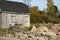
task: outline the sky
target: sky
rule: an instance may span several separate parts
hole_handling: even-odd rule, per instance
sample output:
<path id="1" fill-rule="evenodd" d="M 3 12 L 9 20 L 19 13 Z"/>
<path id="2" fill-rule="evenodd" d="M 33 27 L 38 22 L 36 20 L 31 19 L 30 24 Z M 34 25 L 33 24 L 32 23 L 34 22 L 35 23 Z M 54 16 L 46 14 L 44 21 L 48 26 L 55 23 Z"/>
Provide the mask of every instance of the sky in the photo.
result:
<path id="1" fill-rule="evenodd" d="M 30 4 L 32 8 L 32 6 L 38 6 L 40 10 L 43 10 L 47 8 L 47 0 L 31 0 Z M 58 8 L 59 11 L 60 9 L 60 0 L 54 0 L 53 3 L 54 1 L 54 6 L 55 4 Z M 12 1 L 20 2 L 24 3 L 24 0 L 9 0 Z"/>

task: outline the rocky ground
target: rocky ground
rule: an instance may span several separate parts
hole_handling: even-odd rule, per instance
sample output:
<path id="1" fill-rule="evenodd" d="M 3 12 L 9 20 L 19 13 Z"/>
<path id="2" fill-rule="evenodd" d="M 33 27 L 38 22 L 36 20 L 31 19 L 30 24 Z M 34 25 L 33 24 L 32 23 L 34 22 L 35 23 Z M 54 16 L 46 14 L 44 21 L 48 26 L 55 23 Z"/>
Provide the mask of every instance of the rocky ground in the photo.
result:
<path id="1" fill-rule="evenodd" d="M 49 28 L 45 26 L 45 25 L 40 27 L 36 29 L 36 27 L 34 25 L 31 30 L 27 32 L 19 31 L 14 34 L 15 35 L 11 34 L 7 34 L 6 36 L 0 36 L 0 40 L 60 40 L 60 24 L 55 24 L 54 27 Z"/>

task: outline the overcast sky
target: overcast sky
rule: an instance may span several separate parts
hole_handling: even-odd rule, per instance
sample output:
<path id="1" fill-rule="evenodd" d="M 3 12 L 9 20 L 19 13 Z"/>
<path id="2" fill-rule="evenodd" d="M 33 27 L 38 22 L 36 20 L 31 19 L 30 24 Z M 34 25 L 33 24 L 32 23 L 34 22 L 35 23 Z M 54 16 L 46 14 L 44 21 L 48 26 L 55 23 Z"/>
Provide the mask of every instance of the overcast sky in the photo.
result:
<path id="1" fill-rule="evenodd" d="M 38 6 L 40 10 L 46 9 L 47 7 L 47 0 L 32 0 L 30 4 L 32 6 Z M 60 11 L 60 0 L 54 0 L 54 5 L 56 5 Z M 24 3 L 24 0 L 9 0 L 11 1 L 22 2 Z"/>

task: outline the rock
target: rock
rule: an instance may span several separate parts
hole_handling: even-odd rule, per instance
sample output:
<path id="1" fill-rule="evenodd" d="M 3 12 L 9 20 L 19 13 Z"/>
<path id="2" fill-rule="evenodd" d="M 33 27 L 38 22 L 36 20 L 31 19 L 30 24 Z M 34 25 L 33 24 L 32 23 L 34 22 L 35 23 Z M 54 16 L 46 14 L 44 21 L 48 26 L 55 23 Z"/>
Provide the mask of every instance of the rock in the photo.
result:
<path id="1" fill-rule="evenodd" d="M 14 38 L 8 37 L 0 37 L 0 40 L 19 40 L 17 38 L 13 37 Z"/>
<path id="2" fill-rule="evenodd" d="M 41 37 L 41 33 L 37 33 L 35 34 L 37 37 Z"/>
<path id="3" fill-rule="evenodd" d="M 47 32 L 41 32 L 42 37 L 43 36 L 47 34 Z"/>
<path id="4" fill-rule="evenodd" d="M 11 39 L 13 40 L 20 40 L 14 37 L 14 38 Z"/>
<path id="5" fill-rule="evenodd" d="M 60 32 L 58 32 L 59 37 L 60 36 Z"/>
<path id="6" fill-rule="evenodd" d="M 7 34 L 6 37 L 11 38 L 13 38 L 15 36 L 11 34 Z"/>
<path id="7" fill-rule="evenodd" d="M 28 36 L 22 32 L 19 33 L 19 32 L 15 34 L 15 37 L 19 39 L 24 39 Z"/>
<path id="8" fill-rule="evenodd" d="M 51 31 L 50 31 L 46 33 L 46 35 L 53 36 L 57 36 L 56 33 L 55 33 Z"/>
<path id="9" fill-rule="evenodd" d="M 49 40 L 49 38 L 47 37 L 45 37 L 45 40 Z"/>
<path id="10" fill-rule="evenodd" d="M 15 25 L 15 23 L 11 23 L 10 27 L 11 25 L 11 27 Z"/>
<path id="11" fill-rule="evenodd" d="M 45 26 L 42 26 L 37 29 L 36 28 L 34 25 L 32 29 L 30 29 L 32 30 L 27 32 L 19 31 L 14 34 L 16 35 L 8 34 L 4 37 L 4 35 L 2 39 L 0 36 L 0 40 L 60 40 L 60 33 L 56 28 L 58 27 L 51 27 L 51 29 L 49 29 Z M 56 34 L 57 34 L 57 35 L 56 36 Z"/>
<path id="12" fill-rule="evenodd" d="M 42 26 L 36 30 L 39 32 L 39 31 L 42 32 L 48 32 L 48 28 L 43 26 Z"/>
<path id="13" fill-rule="evenodd" d="M 58 30 L 54 29 L 49 29 L 49 31 L 54 32 L 56 35 L 58 32 Z"/>
<path id="14" fill-rule="evenodd" d="M 20 39 L 21 36 L 22 38 L 22 33 L 17 32 L 15 35 L 16 38 Z"/>
<path id="15" fill-rule="evenodd" d="M 60 40 L 60 36 L 58 36 L 57 40 Z"/>
<path id="16" fill-rule="evenodd" d="M 60 24 L 55 24 L 56 29 L 59 30 L 60 30 Z"/>
<path id="17" fill-rule="evenodd" d="M 50 36 L 49 40 L 58 40 L 56 36 Z"/>
<path id="18" fill-rule="evenodd" d="M 45 38 L 44 37 L 40 37 L 39 40 L 45 40 Z"/>
<path id="19" fill-rule="evenodd" d="M 37 29 L 36 28 L 34 25 L 31 30 L 31 32 L 33 32 Z"/>

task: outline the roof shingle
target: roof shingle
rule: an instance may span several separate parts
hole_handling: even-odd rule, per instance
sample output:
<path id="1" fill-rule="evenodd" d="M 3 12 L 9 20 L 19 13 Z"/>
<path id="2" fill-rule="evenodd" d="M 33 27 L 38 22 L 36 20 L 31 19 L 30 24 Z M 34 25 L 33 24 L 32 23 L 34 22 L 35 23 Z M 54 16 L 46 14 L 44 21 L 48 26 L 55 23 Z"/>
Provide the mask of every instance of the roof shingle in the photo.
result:
<path id="1" fill-rule="evenodd" d="M 18 12 L 25 13 L 29 13 L 29 8 L 26 4 L 17 2 L 7 1 L 0 1 L 0 7 L 2 11 L 7 11 Z"/>

